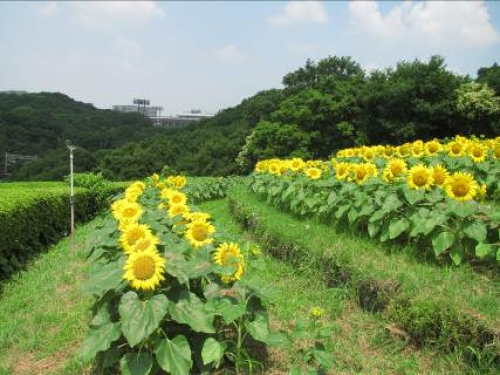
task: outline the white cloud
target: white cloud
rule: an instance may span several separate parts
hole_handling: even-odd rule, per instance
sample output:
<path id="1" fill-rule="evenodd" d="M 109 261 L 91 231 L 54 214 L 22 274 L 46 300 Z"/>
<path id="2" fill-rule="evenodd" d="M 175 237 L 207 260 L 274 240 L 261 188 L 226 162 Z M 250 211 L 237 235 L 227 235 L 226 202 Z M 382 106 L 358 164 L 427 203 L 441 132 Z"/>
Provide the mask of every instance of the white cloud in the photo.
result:
<path id="1" fill-rule="evenodd" d="M 134 58 L 141 57 L 143 53 L 143 49 L 140 43 L 134 40 L 127 38 L 122 37 L 118 37 L 114 42 L 113 47 L 116 52 L 120 55 L 124 57 L 132 57 Z"/>
<path id="2" fill-rule="evenodd" d="M 322 3 L 319 1 L 289 1 L 283 8 L 281 13 L 274 16 L 269 19 L 270 24 L 276 27 L 282 27 L 297 24 L 313 23 L 322 24 L 327 21 L 327 15 Z"/>
<path id="3" fill-rule="evenodd" d="M 217 48 L 212 51 L 212 55 L 222 62 L 229 63 L 240 63 L 246 61 L 246 55 L 237 48 L 234 44 L 230 44 L 219 48 Z"/>
<path id="4" fill-rule="evenodd" d="M 370 36 L 389 41 L 401 41 L 408 44 L 413 42 L 440 47 L 453 45 L 484 46 L 500 42 L 500 36 L 491 23 L 487 7 L 483 1 L 461 1 L 453 2 L 443 1 L 415 2 L 407 1 L 394 6 L 387 14 L 383 15 L 375 1 L 354 1 L 349 3 L 349 8 L 351 20 L 357 31 L 362 32 Z"/>
<path id="5" fill-rule="evenodd" d="M 38 13 L 43 16 L 52 16 L 58 13 L 58 6 L 56 1 L 49 1 L 38 7 Z"/>
<path id="6" fill-rule="evenodd" d="M 72 3 L 75 9 L 74 21 L 85 26 L 102 28 L 118 22 L 135 23 L 139 23 L 154 18 L 161 18 L 165 16 L 165 12 L 160 8 L 156 2 L 146 0 L 142 1 L 85 1 Z"/>

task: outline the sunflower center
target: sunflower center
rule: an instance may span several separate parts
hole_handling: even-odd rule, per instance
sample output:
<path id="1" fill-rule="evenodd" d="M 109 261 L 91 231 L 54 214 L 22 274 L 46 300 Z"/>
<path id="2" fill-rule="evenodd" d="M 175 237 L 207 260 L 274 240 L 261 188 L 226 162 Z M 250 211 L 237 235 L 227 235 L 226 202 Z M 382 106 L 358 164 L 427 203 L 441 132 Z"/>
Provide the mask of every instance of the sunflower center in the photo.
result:
<path id="1" fill-rule="evenodd" d="M 235 264 L 237 260 L 237 258 L 236 254 L 231 251 L 227 251 L 223 253 L 221 257 L 221 261 L 222 265 L 226 266 Z"/>
<path id="2" fill-rule="evenodd" d="M 136 212 L 137 211 L 133 208 L 126 208 L 123 212 L 123 216 L 130 218 L 135 216 Z"/>
<path id="3" fill-rule="evenodd" d="M 181 202 L 181 200 L 182 200 L 180 196 L 174 196 L 172 199 L 173 203 L 177 204 Z"/>
<path id="4" fill-rule="evenodd" d="M 192 235 L 195 240 L 200 242 L 206 240 L 207 236 L 207 231 L 205 227 L 203 226 L 197 226 L 192 229 Z"/>
<path id="5" fill-rule="evenodd" d="M 451 149 L 453 154 L 458 154 L 460 153 L 462 148 L 460 144 L 454 144 Z"/>
<path id="6" fill-rule="evenodd" d="M 364 169 L 358 169 L 356 172 L 356 178 L 359 180 L 361 180 L 365 177 L 366 173 Z"/>
<path id="7" fill-rule="evenodd" d="M 136 260 L 133 266 L 134 275 L 137 279 L 142 280 L 148 280 L 154 275 L 155 271 L 155 264 L 154 260 L 149 257 L 141 257 Z"/>
<path id="8" fill-rule="evenodd" d="M 444 173 L 440 172 L 435 172 L 433 178 L 434 176 L 434 181 L 437 185 L 441 185 L 444 182 L 445 178 L 445 177 Z"/>
<path id="9" fill-rule="evenodd" d="M 135 245 L 138 240 L 143 237 L 143 233 L 139 231 L 133 231 L 128 233 L 128 242 L 130 246 Z"/>
<path id="10" fill-rule="evenodd" d="M 496 149 L 495 147 L 494 154 L 496 158 L 500 158 L 500 147 L 497 147 Z"/>
<path id="11" fill-rule="evenodd" d="M 424 186 L 427 184 L 427 180 L 428 180 L 426 175 L 425 172 L 419 172 L 415 173 L 412 179 L 413 179 L 413 183 L 417 186 L 422 187 L 420 186 Z"/>
<path id="12" fill-rule="evenodd" d="M 467 195 L 469 191 L 469 187 L 467 183 L 465 182 L 460 181 L 453 184 L 452 189 L 453 192 L 456 197 L 463 197 Z"/>
<path id="13" fill-rule="evenodd" d="M 136 242 L 135 246 L 135 250 L 138 251 L 143 251 L 147 249 L 151 244 L 151 241 L 148 239 L 143 239 L 143 240 Z"/>
<path id="14" fill-rule="evenodd" d="M 482 156 L 482 153 L 480 149 L 474 149 L 472 153 L 473 153 L 473 156 L 478 158 Z"/>
<path id="15" fill-rule="evenodd" d="M 391 167 L 391 171 L 394 175 L 398 175 L 398 174 L 402 173 L 403 169 L 401 165 L 399 165 L 395 164 L 397 165 L 392 165 Z"/>

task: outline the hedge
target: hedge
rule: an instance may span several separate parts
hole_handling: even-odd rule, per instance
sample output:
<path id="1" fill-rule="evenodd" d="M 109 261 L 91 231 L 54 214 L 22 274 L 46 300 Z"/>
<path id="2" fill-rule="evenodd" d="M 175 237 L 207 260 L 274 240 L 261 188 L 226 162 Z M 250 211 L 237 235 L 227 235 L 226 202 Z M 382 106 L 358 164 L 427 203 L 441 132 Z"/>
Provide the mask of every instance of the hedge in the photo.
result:
<path id="1" fill-rule="evenodd" d="M 68 234 L 70 227 L 69 190 L 67 184 L 39 182 L 35 183 L 10 183 L 0 184 L 0 280 L 7 278 L 20 268 L 31 258 L 43 249 Z M 107 202 L 101 198 L 103 192 L 82 188 L 75 188 L 75 216 L 76 222 L 84 222 L 91 219 L 102 209 L 106 208 Z M 122 184 L 108 184 L 105 189 L 108 196 L 114 195 L 124 189 Z"/>

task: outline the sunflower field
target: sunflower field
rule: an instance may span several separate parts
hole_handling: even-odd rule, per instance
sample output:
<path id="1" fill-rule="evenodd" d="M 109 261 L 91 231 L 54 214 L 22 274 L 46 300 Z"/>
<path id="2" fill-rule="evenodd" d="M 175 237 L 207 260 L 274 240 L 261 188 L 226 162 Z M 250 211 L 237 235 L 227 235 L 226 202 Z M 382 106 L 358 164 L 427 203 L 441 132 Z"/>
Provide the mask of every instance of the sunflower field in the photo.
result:
<path id="1" fill-rule="evenodd" d="M 457 265 L 465 261 L 492 263 L 500 261 L 500 211 L 498 207 L 500 200 L 500 137 L 493 139 L 457 137 L 442 141 L 435 139 L 429 142 L 417 141 L 397 146 L 385 145 L 359 147 L 340 150 L 330 161 L 313 160 L 307 161 L 297 158 L 287 160 L 273 159 L 261 161 L 256 164 L 250 185 L 252 190 L 266 197 L 268 202 L 300 216 L 315 216 L 325 221 L 338 225 L 347 225 L 367 232 L 369 236 L 384 242 L 393 240 L 414 245 L 415 249 L 444 263 L 448 259 Z"/>

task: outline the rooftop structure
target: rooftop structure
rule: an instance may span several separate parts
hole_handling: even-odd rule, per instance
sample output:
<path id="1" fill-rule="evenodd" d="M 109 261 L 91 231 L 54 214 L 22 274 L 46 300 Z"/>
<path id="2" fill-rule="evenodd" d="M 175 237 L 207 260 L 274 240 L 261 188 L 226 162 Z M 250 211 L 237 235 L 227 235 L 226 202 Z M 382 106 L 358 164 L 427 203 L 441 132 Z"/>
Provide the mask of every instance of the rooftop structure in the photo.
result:
<path id="1" fill-rule="evenodd" d="M 115 111 L 130 113 L 136 112 L 150 118 L 155 117 L 161 116 L 161 112 L 164 108 L 160 106 L 150 106 L 150 101 L 146 99 L 134 99 L 132 105 L 113 105 L 112 109 Z"/>

